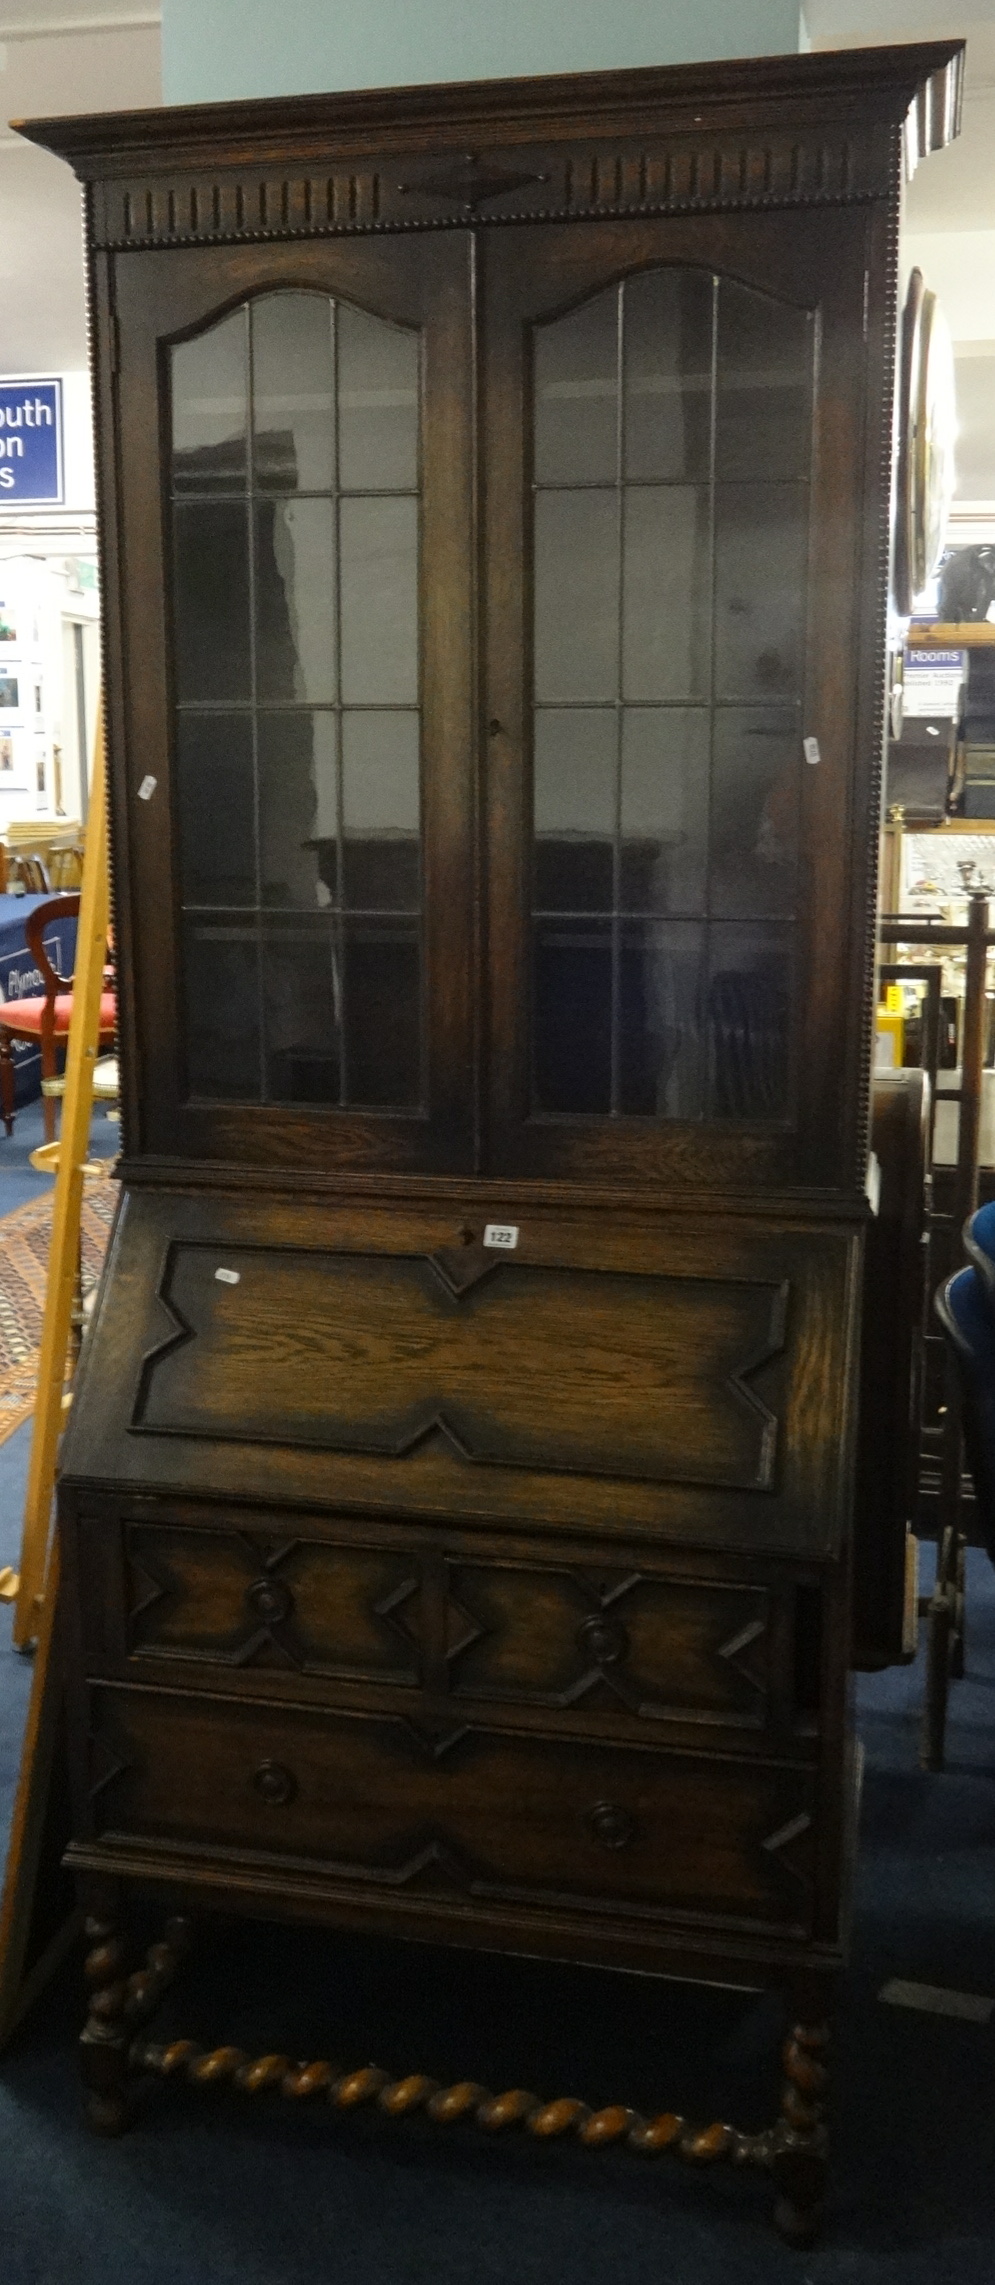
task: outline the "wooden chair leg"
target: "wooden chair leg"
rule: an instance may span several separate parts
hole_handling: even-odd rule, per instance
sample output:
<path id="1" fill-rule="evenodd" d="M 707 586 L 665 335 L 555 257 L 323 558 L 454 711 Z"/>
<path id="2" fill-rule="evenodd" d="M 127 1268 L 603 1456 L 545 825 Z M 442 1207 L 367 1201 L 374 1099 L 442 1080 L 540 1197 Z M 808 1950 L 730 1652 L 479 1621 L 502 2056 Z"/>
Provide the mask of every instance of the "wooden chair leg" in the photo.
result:
<path id="1" fill-rule="evenodd" d="M 43 1034 L 41 1040 L 41 1074 L 43 1082 L 56 1076 L 56 1056 L 54 1039 L 50 1039 Z M 56 1138 L 56 1105 L 55 1098 L 43 1093 L 42 1098 L 45 1142 L 53 1142 Z"/>
<path id="2" fill-rule="evenodd" d="M 10 1033 L 0 1026 L 0 1115 L 2 1115 L 5 1131 L 8 1137 L 12 1134 L 15 1114 L 14 1073 Z"/>

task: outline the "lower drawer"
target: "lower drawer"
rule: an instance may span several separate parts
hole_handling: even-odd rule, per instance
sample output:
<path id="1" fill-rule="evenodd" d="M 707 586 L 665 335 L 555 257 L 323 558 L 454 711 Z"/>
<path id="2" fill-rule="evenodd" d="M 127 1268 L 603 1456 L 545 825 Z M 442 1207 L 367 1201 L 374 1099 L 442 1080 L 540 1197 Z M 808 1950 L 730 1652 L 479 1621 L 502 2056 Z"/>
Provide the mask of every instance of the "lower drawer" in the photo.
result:
<path id="1" fill-rule="evenodd" d="M 814 1773 L 802 1767 L 672 1754 L 649 1748 L 595 1744 L 458 1724 L 431 1732 L 406 1719 L 296 1710 L 103 1685 L 92 1688 L 90 1828 L 105 1839 L 130 1837 L 196 1855 L 279 1860 L 383 1896 L 404 1891 L 497 1904 L 502 1900 L 662 1918 L 678 1916 L 807 1932 L 813 1912 Z"/>

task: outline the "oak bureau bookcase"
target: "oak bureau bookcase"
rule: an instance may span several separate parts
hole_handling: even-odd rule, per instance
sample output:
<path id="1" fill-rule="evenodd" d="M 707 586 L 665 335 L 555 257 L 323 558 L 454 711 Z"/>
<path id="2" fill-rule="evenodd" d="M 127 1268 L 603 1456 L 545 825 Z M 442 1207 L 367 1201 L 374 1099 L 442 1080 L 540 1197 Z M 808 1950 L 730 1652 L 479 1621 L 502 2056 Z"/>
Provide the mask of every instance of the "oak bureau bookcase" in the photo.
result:
<path id="1" fill-rule="evenodd" d="M 63 1455 L 60 1508 L 75 1752 L 73 1865 L 90 1918 L 92 2006 L 83 2049 L 95 2123 L 118 2126 L 135 2064 L 474 2117 L 769 2166 L 786 2234 L 809 2236 L 822 2198 L 828 1988 L 844 1949 L 856 1790 L 847 1707 L 848 1580 L 867 1114 L 901 172 L 956 132 L 961 48 L 953 44 L 37 122 L 25 131 L 72 162 L 86 186 L 121 984 L 122 1202 Z M 138 2031 L 177 1954 L 183 1913 L 208 1906 L 791 1992 L 782 2114 L 763 2135 L 463 2087 L 157 2045 Z M 117 1922 L 129 1891 L 172 1901 L 171 1935 L 127 1982 Z"/>

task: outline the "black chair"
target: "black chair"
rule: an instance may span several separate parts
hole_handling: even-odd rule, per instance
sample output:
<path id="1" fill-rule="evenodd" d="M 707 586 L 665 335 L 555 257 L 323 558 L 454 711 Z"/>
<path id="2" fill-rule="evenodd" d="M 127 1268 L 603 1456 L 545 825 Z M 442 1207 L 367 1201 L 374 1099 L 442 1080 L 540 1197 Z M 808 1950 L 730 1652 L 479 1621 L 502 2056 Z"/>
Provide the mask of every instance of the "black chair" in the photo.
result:
<path id="1" fill-rule="evenodd" d="M 995 1325 L 995 1201 L 976 1210 L 964 1229 L 964 1246 L 969 1262 L 975 1267 L 985 1293 L 987 1303 Z"/>
<path id="2" fill-rule="evenodd" d="M 965 1450 L 975 1489 L 979 1529 L 989 1556 L 995 1564 L 995 1305 L 995 1286 L 990 1286 L 973 1264 L 958 1271 L 936 1294 L 935 1309 L 957 1360 L 962 1391 Z M 972 1226 L 981 1218 L 975 1215 L 964 1238 L 970 1252 L 981 1251 Z M 990 1232 L 986 1226 L 984 1236 L 995 1234 L 995 1218 Z M 995 1261 L 989 1265 L 995 1275 Z"/>

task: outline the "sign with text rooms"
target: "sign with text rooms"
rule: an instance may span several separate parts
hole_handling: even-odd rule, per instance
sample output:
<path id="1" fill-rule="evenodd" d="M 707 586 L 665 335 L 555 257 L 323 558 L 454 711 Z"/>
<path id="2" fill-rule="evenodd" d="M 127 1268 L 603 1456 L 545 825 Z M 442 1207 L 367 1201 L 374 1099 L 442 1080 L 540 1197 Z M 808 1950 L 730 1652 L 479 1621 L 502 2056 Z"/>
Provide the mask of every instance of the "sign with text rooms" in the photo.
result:
<path id="1" fill-rule="evenodd" d="M 0 513 L 5 506 L 61 504 L 64 498 L 63 454 L 62 383 L 57 379 L 0 381 Z"/>

